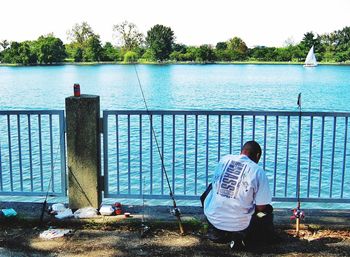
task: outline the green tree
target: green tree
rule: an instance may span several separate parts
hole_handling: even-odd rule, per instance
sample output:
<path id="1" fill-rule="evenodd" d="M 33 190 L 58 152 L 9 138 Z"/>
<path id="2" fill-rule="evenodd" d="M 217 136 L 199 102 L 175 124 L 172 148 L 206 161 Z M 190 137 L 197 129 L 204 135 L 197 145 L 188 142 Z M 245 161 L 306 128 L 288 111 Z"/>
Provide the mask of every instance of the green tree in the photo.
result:
<path id="1" fill-rule="evenodd" d="M 84 43 L 83 46 L 83 61 L 87 62 L 92 61 L 100 61 L 102 57 L 103 52 L 103 48 L 102 48 L 100 39 L 99 35 L 92 34 L 94 35 L 90 35 Z"/>
<path id="2" fill-rule="evenodd" d="M 74 24 L 73 28 L 72 29 L 68 31 L 68 38 L 70 41 L 78 43 L 80 45 L 82 45 L 90 36 L 94 35 L 93 31 L 90 25 L 86 22 L 82 22 L 81 24 L 78 23 Z"/>
<path id="3" fill-rule="evenodd" d="M 9 44 L 10 43 L 6 40 L 1 40 L 0 43 L 0 64 L 3 60 L 3 57 L 4 51 L 8 48 Z"/>
<path id="4" fill-rule="evenodd" d="M 41 36 L 34 42 L 36 55 L 37 55 L 38 61 L 39 63 L 50 64 L 54 63 L 63 62 L 66 56 L 65 46 L 61 40 L 61 39 L 55 37 L 51 34 L 50 34 L 46 36 Z"/>
<path id="5" fill-rule="evenodd" d="M 242 39 L 238 37 L 235 37 L 231 39 L 227 42 L 227 49 L 239 52 L 241 54 L 245 54 L 247 52 L 248 48 L 246 45 L 246 44 Z"/>
<path id="6" fill-rule="evenodd" d="M 306 57 L 306 55 L 311 47 L 314 46 L 316 58 L 319 60 L 322 52 L 324 52 L 324 48 L 323 50 L 321 43 L 321 39 L 320 36 L 316 35 L 312 32 L 309 32 L 305 33 L 303 38 L 299 45 L 302 52 L 303 52 L 304 60 Z"/>
<path id="7" fill-rule="evenodd" d="M 99 35 L 94 33 L 90 25 L 85 22 L 80 23 L 82 24 L 75 24 L 68 34 L 72 42 L 66 46 L 67 52 L 69 57 L 75 59 L 73 60 L 77 62 L 84 61 L 88 62 L 91 61 L 100 61 L 102 57 L 103 52 L 100 37 Z"/>
<path id="8" fill-rule="evenodd" d="M 19 61 L 18 63 L 25 65 L 32 64 L 36 64 L 37 62 L 37 57 L 34 51 L 33 46 L 34 43 L 30 41 L 25 41 L 20 43 L 19 52 Z"/>
<path id="9" fill-rule="evenodd" d="M 118 39 L 118 43 L 125 52 L 133 50 L 136 48 L 141 46 L 143 42 L 143 34 L 139 32 L 137 26 L 133 23 L 127 22 L 129 21 L 125 21 L 121 23 L 113 26 L 113 28 L 114 36 Z"/>
<path id="10" fill-rule="evenodd" d="M 180 44 L 174 43 L 172 49 L 173 50 L 169 56 L 170 60 L 177 61 L 186 61 L 185 55 L 187 50 L 187 46 L 183 44 Z M 151 58 L 153 58 L 152 55 Z"/>
<path id="11" fill-rule="evenodd" d="M 218 42 L 214 50 L 216 58 L 219 61 L 230 61 L 231 59 L 229 52 L 227 49 L 227 42 Z"/>
<path id="12" fill-rule="evenodd" d="M 335 40 L 334 44 L 335 48 L 335 60 L 338 62 L 342 62 L 349 61 L 350 59 L 350 27 L 345 27 L 341 30 L 339 30 L 335 32 Z"/>
<path id="13" fill-rule="evenodd" d="M 175 51 L 176 51 L 180 53 L 184 53 L 182 54 L 186 53 L 187 46 L 184 44 L 180 44 L 174 43 L 172 48 L 174 52 Z"/>
<path id="14" fill-rule="evenodd" d="M 345 51 L 348 50 L 350 47 L 350 27 L 345 27 L 341 30 L 337 31 L 337 40 L 336 44 L 339 50 L 340 49 Z"/>
<path id="15" fill-rule="evenodd" d="M 215 54 L 213 49 L 210 45 L 204 44 L 206 45 L 201 45 L 199 48 L 196 60 L 198 61 L 205 62 L 211 62 L 215 61 Z"/>
<path id="16" fill-rule="evenodd" d="M 148 47 L 151 51 L 154 60 L 158 60 L 163 61 L 169 58 L 170 53 L 171 53 L 174 42 L 174 32 L 170 29 L 172 28 L 161 25 L 158 24 L 154 26 L 147 32 L 146 43 Z"/>
<path id="17" fill-rule="evenodd" d="M 2 53 L 2 62 L 7 63 L 18 63 L 19 59 L 19 51 L 20 43 L 14 41 L 10 43 L 10 46 L 5 49 Z"/>
<path id="18" fill-rule="evenodd" d="M 327 62 L 334 62 L 335 60 L 335 56 L 336 48 L 335 44 L 336 40 L 336 34 L 334 33 L 329 33 L 331 34 L 326 34 L 320 35 L 321 43 L 322 47 L 324 50 L 322 54 L 322 60 L 323 60 Z"/>
<path id="19" fill-rule="evenodd" d="M 3 51 L 3 56 L 2 61 L 5 63 L 21 64 L 25 65 L 32 64 L 36 64 L 37 62 L 37 57 L 33 50 L 33 42 L 29 41 L 25 41 L 20 43 L 16 42 L 11 42 L 10 47 Z"/>
<path id="20" fill-rule="evenodd" d="M 219 42 L 217 43 L 215 48 L 218 50 L 226 50 L 227 48 L 227 43 L 225 42 Z"/>
<path id="21" fill-rule="evenodd" d="M 192 46 L 188 47 L 187 46 L 186 52 L 183 57 L 184 59 L 184 61 L 195 61 L 198 56 L 198 54 L 199 48 Z"/>
<path id="22" fill-rule="evenodd" d="M 106 42 L 104 46 L 103 47 L 102 61 L 116 61 L 120 60 L 120 54 L 119 50 L 115 47 L 109 42 Z"/>
<path id="23" fill-rule="evenodd" d="M 276 55 L 275 60 L 278 61 L 291 61 L 292 59 L 292 52 L 290 48 L 288 47 L 283 47 L 281 48 L 276 48 L 275 51 Z"/>
<path id="24" fill-rule="evenodd" d="M 83 53 L 82 46 L 75 42 L 73 43 L 74 42 L 67 44 L 66 43 L 65 47 L 68 59 L 71 59 L 75 61 L 75 62 L 79 62 L 82 61 L 83 57 Z"/>
<path id="25" fill-rule="evenodd" d="M 75 62 L 82 62 L 83 60 L 83 56 L 84 52 L 82 48 L 83 47 L 78 47 L 80 46 L 76 47 L 74 50 L 74 54 L 73 57 Z"/>
<path id="26" fill-rule="evenodd" d="M 303 60 L 305 57 L 304 53 L 300 47 L 300 45 L 295 45 L 297 46 L 293 46 L 292 55 L 292 60 L 295 61 L 299 61 L 299 62 Z"/>
<path id="27" fill-rule="evenodd" d="M 258 46 L 254 47 L 254 48 L 250 50 L 250 57 L 254 60 L 262 61 L 265 60 L 265 48 L 267 47 L 261 46 Z"/>
<path id="28" fill-rule="evenodd" d="M 138 57 L 137 53 L 132 51 L 129 51 L 125 53 L 124 58 L 124 62 L 127 63 L 133 63 L 137 61 Z"/>
<path id="29" fill-rule="evenodd" d="M 232 59 L 231 52 L 228 50 L 227 49 L 225 50 L 214 49 L 215 54 L 216 58 L 216 60 L 221 61 L 231 61 Z"/>
<path id="30" fill-rule="evenodd" d="M 247 58 L 248 47 L 247 47 L 245 42 L 240 38 L 239 37 L 235 37 L 227 41 L 227 51 L 228 49 L 232 60 L 243 60 Z"/>
<path id="31" fill-rule="evenodd" d="M 153 55 L 150 49 L 147 49 L 143 55 L 142 54 L 142 59 L 146 61 L 152 61 L 153 59 Z M 172 60 L 177 60 L 176 58 L 172 58 Z"/>
<path id="32" fill-rule="evenodd" d="M 301 42 L 301 44 L 302 44 L 308 49 L 310 49 L 314 44 L 315 46 L 316 41 L 315 34 L 312 32 L 308 32 L 306 33 L 305 33 L 303 38 Z"/>
<path id="33" fill-rule="evenodd" d="M 350 51 L 345 51 L 347 52 L 343 51 L 345 52 L 339 52 L 335 54 L 335 61 L 338 62 L 344 62 L 350 60 Z"/>
<path id="34" fill-rule="evenodd" d="M 251 56 L 253 60 L 264 61 L 276 61 L 277 59 L 277 54 L 276 49 L 277 48 L 273 47 L 257 46 L 250 51 L 250 56 Z"/>
<path id="35" fill-rule="evenodd" d="M 5 39 L 6 40 L 2 40 L 0 41 L 0 45 L 2 49 L 2 50 L 6 50 L 10 45 L 10 43 Z"/>
<path id="36" fill-rule="evenodd" d="M 183 56 L 184 54 L 178 51 L 174 51 L 169 55 L 169 59 L 173 61 L 183 61 Z M 150 56 L 151 60 L 153 57 L 150 51 L 149 50 Z"/>

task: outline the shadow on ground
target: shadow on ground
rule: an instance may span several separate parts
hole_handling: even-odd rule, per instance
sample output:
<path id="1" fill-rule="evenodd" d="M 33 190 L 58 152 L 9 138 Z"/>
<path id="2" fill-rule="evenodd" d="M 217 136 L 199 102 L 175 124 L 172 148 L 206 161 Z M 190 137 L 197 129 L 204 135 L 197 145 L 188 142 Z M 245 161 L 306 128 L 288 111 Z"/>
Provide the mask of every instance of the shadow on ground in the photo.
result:
<path id="1" fill-rule="evenodd" d="M 273 255 L 286 256 L 294 255 L 311 256 L 348 256 L 350 249 L 350 236 L 349 231 L 313 231 L 303 230 L 301 238 L 297 238 L 293 236 L 294 231 L 288 230 L 278 230 L 278 234 L 281 238 L 281 242 L 273 245 L 246 250 L 232 251 L 228 244 L 217 244 L 203 238 L 200 231 L 196 230 L 188 231 L 186 235 L 182 236 L 175 230 L 154 227 L 143 237 L 141 237 L 141 230 L 134 227 L 126 229 L 103 229 L 75 228 L 70 236 L 59 238 L 52 240 L 46 240 L 39 238 L 39 234 L 45 229 L 31 228 L 15 228 L 3 227 L 0 236 L 0 256 L 7 256 L 124 256 L 269 256 Z"/>

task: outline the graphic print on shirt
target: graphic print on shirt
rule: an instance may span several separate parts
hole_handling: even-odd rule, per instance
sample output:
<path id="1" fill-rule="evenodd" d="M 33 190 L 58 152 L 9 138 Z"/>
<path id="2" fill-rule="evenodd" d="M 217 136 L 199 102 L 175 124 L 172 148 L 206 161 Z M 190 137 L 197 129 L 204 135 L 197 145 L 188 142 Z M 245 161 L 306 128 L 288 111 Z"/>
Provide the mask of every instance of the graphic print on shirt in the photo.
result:
<path id="1" fill-rule="evenodd" d="M 245 165 L 239 162 L 234 161 L 230 160 L 229 165 L 225 165 L 225 167 L 220 179 L 217 193 L 222 196 L 228 198 L 235 198 L 237 192 L 238 192 L 240 185 L 241 178 L 247 165 Z"/>

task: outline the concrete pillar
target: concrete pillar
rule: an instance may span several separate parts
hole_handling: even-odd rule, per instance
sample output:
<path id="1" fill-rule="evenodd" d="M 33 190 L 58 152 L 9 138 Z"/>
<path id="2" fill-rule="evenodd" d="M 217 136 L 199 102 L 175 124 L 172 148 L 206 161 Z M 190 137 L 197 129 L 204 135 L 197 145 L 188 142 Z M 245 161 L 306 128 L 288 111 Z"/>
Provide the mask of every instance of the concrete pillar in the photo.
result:
<path id="1" fill-rule="evenodd" d="M 82 95 L 79 97 L 67 97 L 65 100 L 66 107 L 67 149 L 68 173 L 68 188 L 69 208 L 74 209 L 90 206 L 98 209 L 102 200 L 101 191 L 99 187 L 99 179 L 101 172 L 101 151 L 99 122 L 100 116 L 100 101 L 99 96 L 91 95 Z"/>

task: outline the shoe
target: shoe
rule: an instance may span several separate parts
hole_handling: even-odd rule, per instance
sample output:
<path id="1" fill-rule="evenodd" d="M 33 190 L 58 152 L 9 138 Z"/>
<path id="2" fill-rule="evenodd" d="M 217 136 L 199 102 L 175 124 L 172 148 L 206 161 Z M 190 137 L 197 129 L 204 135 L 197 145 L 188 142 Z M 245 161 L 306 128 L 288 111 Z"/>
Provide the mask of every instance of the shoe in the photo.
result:
<path id="1" fill-rule="evenodd" d="M 230 242 L 230 246 L 231 250 L 244 250 L 246 248 L 245 244 L 243 240 L 238 240 L 234 241 L 234 240 Z"/>

